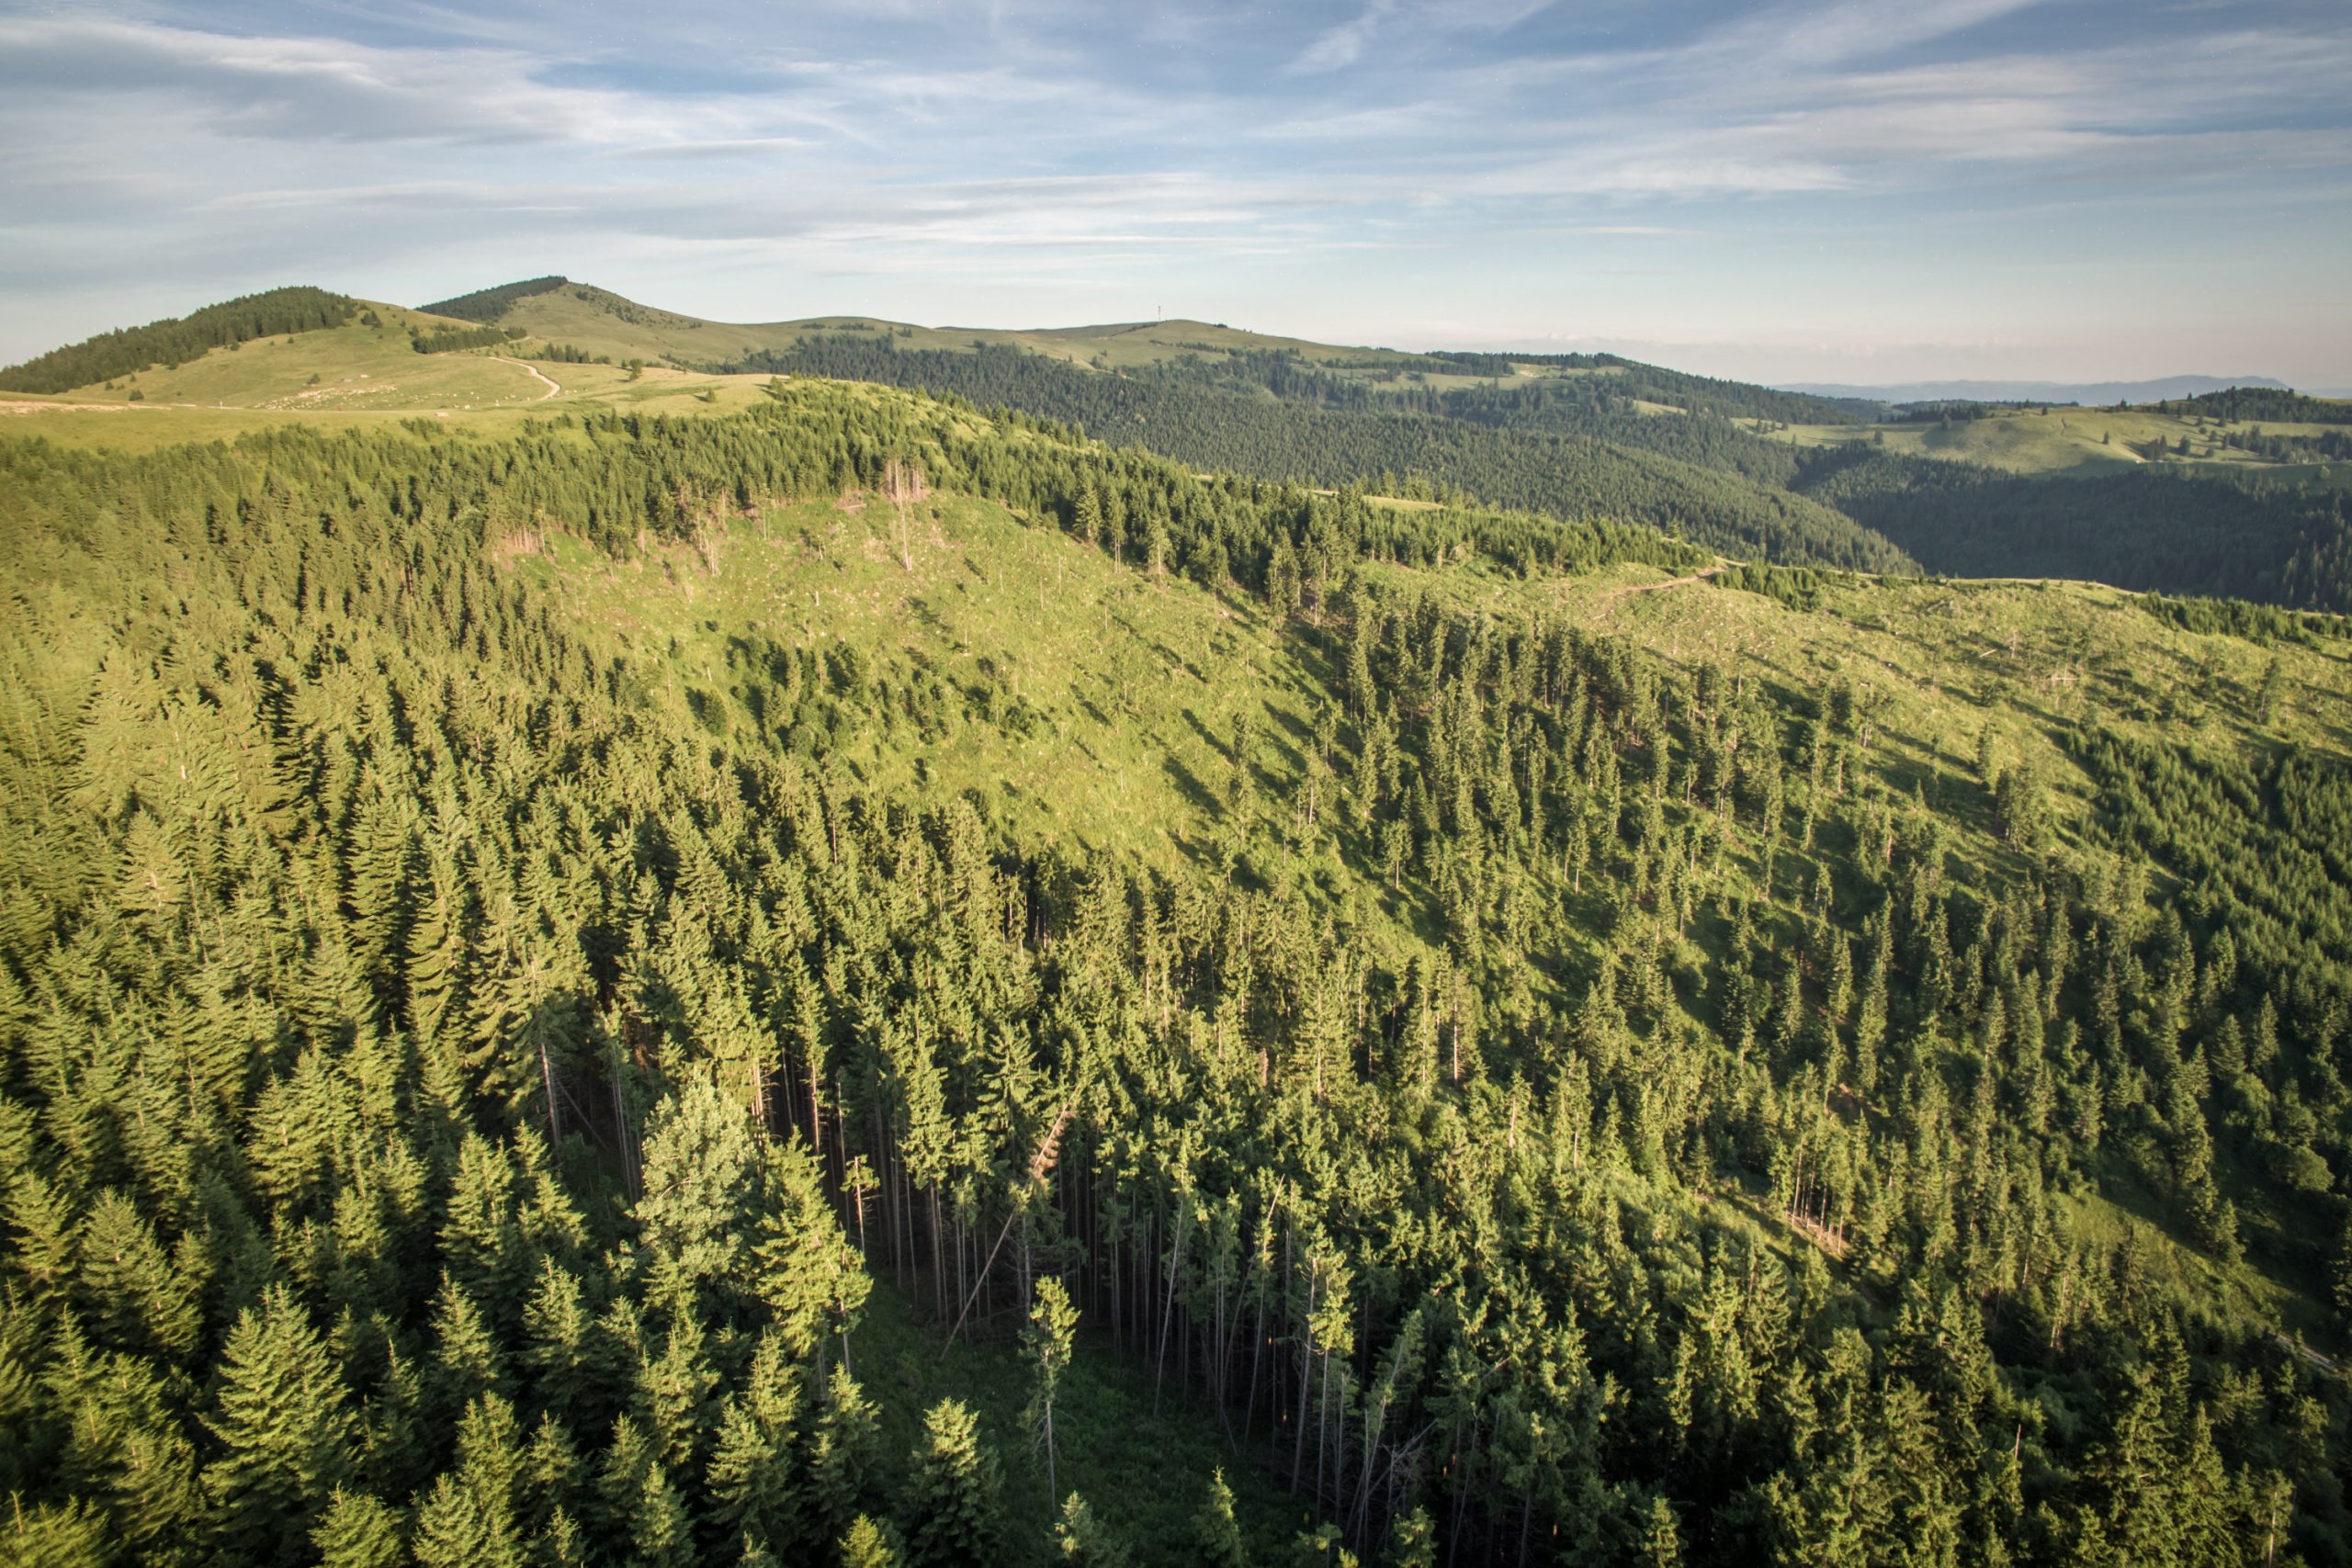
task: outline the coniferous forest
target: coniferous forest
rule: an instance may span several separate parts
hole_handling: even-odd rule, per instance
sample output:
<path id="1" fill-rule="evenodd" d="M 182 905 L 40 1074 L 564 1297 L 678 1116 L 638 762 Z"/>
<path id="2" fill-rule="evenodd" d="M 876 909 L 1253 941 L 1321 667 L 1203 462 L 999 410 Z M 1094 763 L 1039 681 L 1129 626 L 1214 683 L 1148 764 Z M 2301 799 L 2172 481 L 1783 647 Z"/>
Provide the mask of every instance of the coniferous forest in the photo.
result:
<path id="1" fill-rule="evenodd" d="M 22 1563 L 2343 1563 L 2351 1561 L 2352 804 L 2335 622 L 2193 600 L 2120 609 L 2148 637 L 2207 639 L 2195 687 L 2122 695 L 2145 671 L 2079 653 L 2054 674 L 2086 694 L 2031 750 L 1958 686 L 1921 694 L 1942 734 L 1918 734 L 1860 666 L 1625 637 L 1561 608 L 1581 580 L 1608 573 L 1821 623 L 1945 613 L 1937 584 L 1863 584 L 1834 568 L 1894 564 L 1826 506 L 1680 539 L 1655 528 L 1713 471 L 1667 458 L 1619 505 L 1602 446 L 1587 521 L 1379 500 L 1348 479 L 1444 468 L 1439 446 L 1367 462 L 1338 424 L 1319 491 L 1250 461 L 1239 426 L 1179 463 L 967 401 L 803 378 L 746 412 L 691 418 L 577 409 L 494 430 L 423 420 L 339 434 L 292 425 L 147 453 L 0 441 L 0 1539 Z M 763 622 L 703 663 L 579 612 L 575 583 L 624 566 L 687 591 L 842 529 L 879 573 L 969 548 L 976 578 L 1022 570 L 942 534 L 941 498 L 982 509 L 1136 596 L 1263 637 L 1182 776 L 1181 854 L 1033 829 L 997 794 L 948 782 L 950 745 L 1056 746 L 1040 687 Z M 1222 1456 L 1132 1492 L 1081 1488 L 1109 1377 Z M 998 1357 L 1020 1393 L 996 1408 L 932 1393 L 931 1368 L 965 1344 Z M 1717 548 L 1808 538 L 1808 565 L 1719 567 Z"/>
<path id="2" fill-rule="evenodd" d="M 1724 552 L 1797 564 L 1886 572 L 2086 577 L 2140 591 L 2231 596 L 2332 612 L 2352 611 L 2352 533 L 2339 489 L 2265 479 L 2214 478 L 2192 484 L 2144 468 L 2052 485 L 1970 463 L 1884 454 L 1865 444 L 1802 450 L 1735 421 L 1838 420 L 1854 412 L 1826 400 L 1681 374 L 1607 355 L 1512 356 L 1512 363 L 1608 371 L 1608 379 L 1552 378 L 1452 390 L 1383 390 L 1312 367 L 1296 352 L 1181 356 L 1133 373 L 1103 375 L 1017 348 L 976 342 L 973 353 L 899 348 L 889 337 L 837 332 L 707 367 L 837 377 L 944 391 L 1069 423 L 1113 443 L 1135 442 L 1208 468 L 1333 485 L 1385 474 L 1485 502 L 1570 516 L 1600 514 L 1646 523 Z M 2343 420 L 2342 404 L 2252 389 L 2184 400 L 2182 411 L 2217 419 Z M 1497 355 L 1419 360 L 1508 375 Z M 1684 412 L 1660 418 L 1660 399 Z"/>

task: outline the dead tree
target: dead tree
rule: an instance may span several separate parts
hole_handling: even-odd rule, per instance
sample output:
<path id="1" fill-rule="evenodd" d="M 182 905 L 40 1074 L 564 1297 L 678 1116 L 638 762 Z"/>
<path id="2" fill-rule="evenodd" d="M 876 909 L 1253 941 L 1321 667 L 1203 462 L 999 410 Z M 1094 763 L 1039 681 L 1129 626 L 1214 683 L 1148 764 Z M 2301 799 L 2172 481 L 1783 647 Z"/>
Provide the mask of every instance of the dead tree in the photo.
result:
<path id="1" fill-rule="evenodd" d="M 920 466 L 910 460 L 894 457 L 887 461 L 882 481 L 882 492 L 894 507 L 897 550 L 902 569 L 911 570 L 911 531 L 914 508 L 929 495 L 924 474 Z"/>

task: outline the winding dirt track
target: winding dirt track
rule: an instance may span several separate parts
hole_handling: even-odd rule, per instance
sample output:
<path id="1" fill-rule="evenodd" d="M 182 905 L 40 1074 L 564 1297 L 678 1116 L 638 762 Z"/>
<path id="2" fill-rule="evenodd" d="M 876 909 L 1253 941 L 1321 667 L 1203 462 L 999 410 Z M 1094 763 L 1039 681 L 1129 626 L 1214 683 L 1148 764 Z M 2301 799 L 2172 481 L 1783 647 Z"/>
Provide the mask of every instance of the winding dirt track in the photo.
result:
<path id="1" fill-rule="evenodd" d="M 533 366 L 522 361 L 503 356 L 493 356 L 499 362 L 510 364 L 523 369 L 544 385 L 547 389 L 538 400 L 546 400 L 557 395 L 563 389 L 558 383 Z"/>
<path id="2" fill-rule="evenodd" d="M 1632 586 L 1612 591 L 1602 597 L 1609 600 L 1614 600 L 1632 595 L 1657 592 L 1690 584 L 1711 578 L 1726 570 L 1726 566 L 1717 565 L 1689 575 L 1675 578 L 1650 584 Z"/>

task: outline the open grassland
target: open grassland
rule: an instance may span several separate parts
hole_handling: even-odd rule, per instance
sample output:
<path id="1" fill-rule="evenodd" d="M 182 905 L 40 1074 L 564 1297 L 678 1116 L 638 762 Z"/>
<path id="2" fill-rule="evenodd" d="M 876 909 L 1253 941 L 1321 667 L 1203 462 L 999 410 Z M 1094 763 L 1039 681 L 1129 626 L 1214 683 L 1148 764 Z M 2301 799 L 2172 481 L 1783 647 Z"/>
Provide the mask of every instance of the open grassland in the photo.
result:
<path id="1" fill-rule="evenodd" d="M 232 440 L 246 432 L 297 424 L 324 431 L 386 426 L 423 418 L 458 430 L 495 434 L 571 411 L 594 408 L 695 417 L 737 412 L 767 400 L 767 377 L 707 375 L 649 367 L 634 380 L 619 367 L 529 361 L 527 344 L 498 358 L 483 352 L 419 355 L 401 334 L 390 347 L 342 345 L 325 363 L 336 369 L 334 379 L 309 385 L 311 355 L 275 339 L 268 344 L 291 364 L 275 365 L 264 344 L 248 343 L 241 351 L 219 350 L 175 371 L 153 371 L 116 390 L 0 397 L 0 433 L 37 435 L 68 446 L 148 451 L 195 442 Z M 310 336 L 376 335 L 366 328 L 347 328 Z M 136 403 L 124 396 L 133 384 L 150 390 Z M 199 390 L 205 398 L 173 396 Z"/>
<path id="2" fill-rule="evenodd" d="M 1364 382 L 1374 390 L 1447 390 L 1493 384 L 1493 378 L 1447 372 L 1438 361 L 1384 348 L 1334 345 L 1184 319 L 1034 330 L 921 326 L 863 316 L 831 315 L 766 323 L 723 323 L 648 308 L 586 285 L 569 285 L 519 299 L 498 320 L 538 338 L 615 358 L 673 359 L 692 365 L 732 361 L 761 352 L 785 353 L 807 339 L 853 333 L 887 341 L 901 351 L 969 352 L 979 346 L 1019 348 L 1088 368 L 1125 372 L 1193 355 L 1209 358 L 1260 353 L 1296 354 L 1316 367 Z M 1516 367 L 1518 378 L 1610 373 L 1523 365 Z"/>
<path id="3" fill-rule="evenodd" d="M 2286 479 L 2312 477 L 2335 478 L 2352 465 L 2332 465 L 2338 474 L 2320 475 L 2313 471 L 2330 465 L 2273 463 L 2222 442 L 2224 429 L 2243 433 L 2256 427 L 2253 421 L 2226 426 L 2207 416 L 2167 413 L 2154 408 L 2104 409 L 2056 407 L 2009 411 L 1949 423 L 1817 424 L 1772 427 L 1741 422 L 1776 439 L 1815 446 L 1867 442 L 1892 453 L 1963 461 L 2027 475 L 2088 477 L 2155 462 L 2197 467 L 2213 466 Z M 2267 422 L 2259 426 L 2267 434 L 2306 437 L 2321 435 L 2329 426 Z M 2151 450 L 2160 443 L 2165 450 L 2160 459 Z M 2184 436 L 2189 444 L 2185 457 L 2178 449 Z"/>

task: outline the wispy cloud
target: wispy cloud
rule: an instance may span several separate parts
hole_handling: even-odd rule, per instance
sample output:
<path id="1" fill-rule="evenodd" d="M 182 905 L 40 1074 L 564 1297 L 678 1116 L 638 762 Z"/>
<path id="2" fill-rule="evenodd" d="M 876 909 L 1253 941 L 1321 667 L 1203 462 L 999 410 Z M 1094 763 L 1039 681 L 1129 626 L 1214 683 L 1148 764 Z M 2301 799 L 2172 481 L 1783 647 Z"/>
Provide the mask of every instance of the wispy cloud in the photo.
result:
<path id="1" fill-rule="evenodd" d="M 1407 39 L 1426 46 L 1430 40 L 1461 35 L 1489 36 L 1502 32 L 1549 8 L 1553 0 L 1361 0 L 1360 7 L 1344 19 L 1317 32 L 1286 69 L 1293 74 L 1313 74 L 1340 71 L 1359 63 L 1371 50 Z"/>
<path id="2" fill-rule="evenodd" d="M 2142 334 L 2152 312 L 2113 295 L 2119 276 L 2220 296 L 2241 261 L 2223 235 L 2261 235 L 2267 269 L 2332 279 L 2352 218 L 2335 197 L 2352 178 L 2352 17 L 2290 0 L 2135 12 L 2125 28 L 2094 0 L 1780 0 L 1760 9 L 1510 0 L 1315 0 L 1281 7 L 1217 0 L 1142 17 L 1096 4 L 821 0 L 781 13 L 729 0 L 586 12 L 569 0 L 518 0 L 488 11 L 415 0 L 93 0 L 0 16 L 0 359 L 67 336 L 61 301 L 91 300 L 85 331 L 138 313 L 119 291 L 232 288 L 304 264 L 321 279 L 421 298 L 530 271 L 653 281 L 666 301 L 766 316 L 808 280 L 868 279 L 866 308 L 922 317 L 1050 313 L 1079 299 L 1188 299 L 1191 311 L 1376 337 L 1408 297 L 1478 299 L 1496 329 L 1557 330 L 1560 310 L 1615 311 L 1623 336 L 1723 342 L 1722 317 L 1812 311 L 1824 336 L 1921 344 L 1966 335 L 1890 332 L 1904 313 L 2059 314 L 2039 293 L 1993 289 L 1991 256 L 2048 255 L 2108 286 L 2074 310 Z M 2352 359 L 2341 290 L 2277 297 L 2281 340 Z"/>

